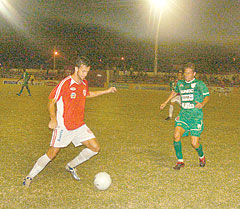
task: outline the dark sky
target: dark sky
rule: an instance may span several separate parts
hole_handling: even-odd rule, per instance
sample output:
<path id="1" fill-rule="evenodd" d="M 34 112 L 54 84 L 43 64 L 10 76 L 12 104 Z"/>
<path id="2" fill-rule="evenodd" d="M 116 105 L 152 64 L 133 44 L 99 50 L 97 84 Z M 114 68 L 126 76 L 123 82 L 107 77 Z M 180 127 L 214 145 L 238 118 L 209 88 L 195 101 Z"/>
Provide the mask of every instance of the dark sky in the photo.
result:
<path id="1" fill-rule="evenodd" d="M 138 43 L 145 43 L 149 48 L 153 47 L 156 33 L 157 22 L 156 11 L 153 10 L 148 0 L 87 0 L 82 1 L 77 0 L 45 1 L 47 0 L 0 0 L 0 23 L 1 41 L 6 49 L 6 43 L 15 45 L 23 40 L 27 43 L 37 48 L 40 52 L 44 54 L 56 45 L 63 51 L 68 54 L 71 49 L 84 48 L 87 50 L 95 48 L 95 51 L 104 51 L 108 48 L 130 54 L 136 52 L 137 47 L 142 47 Z M 199 46 L 211 46 L 235 53 L 239 53 L 240 41 L 240 0 L 169 0 L 167 7 L 163 12 L 159 30 L 159 41 L 160 49 L 165 45 L 178 46 L 178 50 L 193 50 L 190 45 Z M 186 44 L 187 47 L 181 49 L 182 44 Z M 130 44 L 127 42 L 131 42 L 131 47 L 126 47 Z"/>

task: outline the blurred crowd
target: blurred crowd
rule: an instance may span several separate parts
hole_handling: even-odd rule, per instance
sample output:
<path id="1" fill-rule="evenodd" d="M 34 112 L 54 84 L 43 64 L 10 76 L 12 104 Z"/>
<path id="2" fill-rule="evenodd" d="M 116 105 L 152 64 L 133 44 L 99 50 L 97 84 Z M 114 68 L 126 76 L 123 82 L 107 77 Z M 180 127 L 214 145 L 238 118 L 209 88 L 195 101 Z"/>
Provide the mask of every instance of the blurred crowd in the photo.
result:
<path id="1" fill-rule="evenodd" d="M 157 75 L 153 75 L 153 72 L 140 71 L 134 72 L 133 70 L 125 71 L 109 70 L 109 82 L 124 83 L 138 83 L 161 84 L 168 84 L 170 80 L 174 80 L 177 79 L 177 73 L 160 73 Z M 214 86 L 227 87 L 240 86 L 240 78 L 238 74 L 209 74 L 197 73 L 196 78 L 204 81 L 207 85 Z M 34 85 L 34 80 L 61 80 L 65 77 L 72 74 L 72 72 L 67 70 L 63 71 L 59 71 L 53 72 L 49 71 L 40 71 L 30 72 L 29 73 L 31 77 L 30 83 Z M 91 70 L 87 78 L 90 86 L 103 87 L 105 82 L 107 81 L 107 72 L 103 70 Z M 18 79 L 22 73 L 22 69 L 6 70 L 1 69 L 0 77 L 5 78 L 11 78 Z"/>

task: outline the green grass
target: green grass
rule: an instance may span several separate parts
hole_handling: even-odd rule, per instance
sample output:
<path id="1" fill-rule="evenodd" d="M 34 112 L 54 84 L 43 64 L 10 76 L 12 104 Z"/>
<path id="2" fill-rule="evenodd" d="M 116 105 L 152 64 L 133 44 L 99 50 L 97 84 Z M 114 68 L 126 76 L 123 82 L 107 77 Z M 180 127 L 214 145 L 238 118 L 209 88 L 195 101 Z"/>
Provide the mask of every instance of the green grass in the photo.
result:
<path id="1" fill-rule="evenodd" d="M 201 140 L 207 160 L 206 168 L 200 168 L 196 151 L 192 148 L 188 137 L 183 139 L 183 152 L 186 166 L 178 172 L 172 169 L 176 162 L 174 149 L 172 144 L 174 128 L 174 121 L 164 121 L 168 114 L 168 107 L 163 111 L 159 111 L 160 104 L 165 100 L 169 93 L 165 91 L 120 90 L 115 94 L 107 95 L 87 100 L 86 108 L 85 121 L 95 134 L 101 145 L 101 152 L 96 156 L 77 168 L 82 180 L 78 182 L 74 181 L 64 168 L 67 162 L 74 158 L 83 147 L 75 148 L 72 144 L 62 150 L 59 154 L 33 181 L 31 186 L 28 190 L 22 186 L 22 180 L 28 173 L 38 158 L 44 154 L 48 148 L 52 132 L 48 128 L 49 117 L 47 110 L 48 95 L 53 87 L 39 86 L 30 86 L 33 97 L 28 97 L 25 90 L 21 97 L 15 96 L 21 86 L 15 85 L 0 85 L 0 139 L 1 149 L 0 180 L 1 184 L 0 193 L 0 208 L 112 208 L 197 208 L 240 208 L 240 169 L 239 109 L 239 90 L 227 96 L 220 97 L 216 94 L 212 94 L 209 103 L 204 109 L 205 128 Z M 106 171 L 111 175 L 113 182 L 109 190 L 105 191 L 99 191 L 94 188 L 93 181 L 95 174 L 102 171 Z M 176 106 L 174 113 L 175 117 L 180 108 Z"/>

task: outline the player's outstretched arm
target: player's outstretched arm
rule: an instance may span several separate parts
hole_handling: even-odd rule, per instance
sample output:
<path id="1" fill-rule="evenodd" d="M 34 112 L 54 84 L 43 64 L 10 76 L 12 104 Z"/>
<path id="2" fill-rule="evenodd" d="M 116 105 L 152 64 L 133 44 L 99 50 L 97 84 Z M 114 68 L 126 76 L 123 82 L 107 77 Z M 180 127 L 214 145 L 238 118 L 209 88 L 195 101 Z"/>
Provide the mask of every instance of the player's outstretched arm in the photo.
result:
<path id="1" fill-rule="evenodd" d="M 110 93 L 114 93 L 118 91 L 117 90 L 115 87 L 110 87 L 109 89 L 101 91 L 89 91 L 89 96 L 88 94 L 87 98 L 90 98 L 106 94 Z"/>
<path id="2" fill-rule="evenodd" d="M 165 102 L 160 105 L 160 110 L 163 110 L 167 104 L 171 99 L 177 95 L 178 94 L 174 91 L 172 91 L 170 95 Z"/>
<path id="3" fill-rule="evenodd" d="M 57 128 L 58 123 L 57 125 L 56 115 L 55 100 L 56 99 L 50 99 L 48 103 L 48 110 L 50 115 L 50 119 L 51 118 L 48 126 L 50 129 L 54 129 Z"/>

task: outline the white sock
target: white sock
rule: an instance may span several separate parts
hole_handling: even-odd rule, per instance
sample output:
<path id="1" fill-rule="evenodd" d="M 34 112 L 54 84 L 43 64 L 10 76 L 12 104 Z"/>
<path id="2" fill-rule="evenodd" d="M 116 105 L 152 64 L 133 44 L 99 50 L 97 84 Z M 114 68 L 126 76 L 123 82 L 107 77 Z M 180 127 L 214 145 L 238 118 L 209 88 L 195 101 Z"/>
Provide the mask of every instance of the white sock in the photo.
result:
<path id="1" fill-rule="evenodd" d="M 80 154 L 67 164 L 69 166 L 73 168 L 86 161 L 95 155 L 99 153 L 98 152 L 94 152 L 91 150 L 87 148 L 83 149 L 80 153 Z"/>
<path id="2" fill-rule="evenodd" d="M 34 178 L 38 173 L 42 171 L 45 167 L 51 160 L 46 154 L 42 156 L 37 160 L 37 161 L 32 169 L 28 175 L 29 177 Z"/>
<path id="3" fill-rule="evenodd" d="M 184 162 L 183 159 L 178 159 L 178 162 Z"/>
<path id="4" fill-rule="evenodd" d="M 169 109 L 169 117 L 172 118 L 173 112 L 173 108 L 174 110 L 173 105 L 170 104 Z"/>

